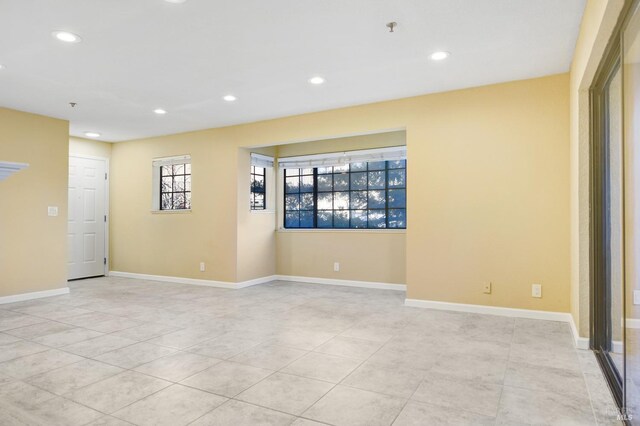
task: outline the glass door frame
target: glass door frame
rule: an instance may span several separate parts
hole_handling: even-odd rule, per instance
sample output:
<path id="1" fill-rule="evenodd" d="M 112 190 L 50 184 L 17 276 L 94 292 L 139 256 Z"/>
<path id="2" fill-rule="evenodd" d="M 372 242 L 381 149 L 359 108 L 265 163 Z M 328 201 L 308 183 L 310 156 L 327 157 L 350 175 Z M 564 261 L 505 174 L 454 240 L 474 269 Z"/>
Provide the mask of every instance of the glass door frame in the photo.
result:
<path id="1" fill-rule="evenodd" d="M 590 269 L 590 347 L 594 353 L 617 405 L 624 412 L 626 398 L 625 391 L 625 354 L 623 349 L 623 369 L 619 371 L 610 355 L 612 335 L 611 328 L 611 298 L 609 280 L 608 244 L 610 237 L 607 221 L 609 193 L 609 152 L 608 91 L 609 84 L 617 72 L 621 73 L 623 85 L 622 103 L 624 104 L 624 90 L 623 41 L 624 30 L 632 14 L 640 4 L 640 0 L 625 0 L 624 6 L 589 91 L 590 111 Z M 622 294 L 625 295 L 624 212 L 625 177 L 624 172 L 624 134 L 622 148 L 622 209 L 623 213 L 622 232 Z M 623 296 L 622 309 L 622 341 L 626 342 L 624 321 L 625 315 L 625 300 Z M 624 123 L 624 105 L 621 105 L 623 117 Z"/>

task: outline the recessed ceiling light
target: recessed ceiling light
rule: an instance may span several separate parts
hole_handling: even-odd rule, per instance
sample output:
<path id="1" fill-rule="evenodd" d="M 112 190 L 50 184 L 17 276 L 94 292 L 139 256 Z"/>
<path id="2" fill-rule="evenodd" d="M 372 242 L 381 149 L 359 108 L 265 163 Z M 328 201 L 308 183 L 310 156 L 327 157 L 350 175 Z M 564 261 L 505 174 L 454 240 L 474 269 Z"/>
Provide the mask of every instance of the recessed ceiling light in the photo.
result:
<path id="1" fill-rule="evenodd" d="M 92 138 L 98 138 L 102 135 L 101 134 L 96 132 L 92 132 L 88 131 L 89 132 L 84 132 L 85 136 Z"/>
<path id="2" fill-rule="evenodd" d="M 449 57 L 450 55 L 450 53 L 445 51 L 438 51 L 431 54 L 430 57 L 432 60 L 437 61 L 443 60 Z"/>
<path id="3" fill-rule="evenodd" d="M 6 67 L 4 65 L 0 64 L 0 70 L 4 69 Z"/>
<path id="4" fill-rule="evenodd" d="M 55 38 L 61 41 L 69 43 L 77 43 L 81 41 L 81 37 L 78 35 L 70 32 L 64 31 L 54 31 L 52 34 Z"/>
<path id="5" fill-rule="evenodd" d="M 162 115 L 167 113 L 167 111 L 163 109 L 159 108 L 155 109 L 153 111 L 155 114 Z"/>
<path id="6" fill-rule="evenodd" d="M 232 102 L 237 100 L 237 97 L 233 95 L 227 95 L 223 97 L 224 100 L 228 102 Z"/>
<path id="7" fill-rule="evenodd" d="M 323 77 L 318 76 L 315 76 L 309 79 L 309 83 L 316 85 L 324 84 L 325 80 Z"/>

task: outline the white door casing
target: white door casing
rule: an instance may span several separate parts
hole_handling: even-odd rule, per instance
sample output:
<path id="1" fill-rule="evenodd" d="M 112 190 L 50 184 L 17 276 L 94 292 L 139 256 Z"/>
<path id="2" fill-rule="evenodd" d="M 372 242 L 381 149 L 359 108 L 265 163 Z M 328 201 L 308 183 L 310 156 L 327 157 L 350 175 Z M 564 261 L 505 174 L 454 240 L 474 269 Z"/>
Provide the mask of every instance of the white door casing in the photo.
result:
<path id="1" fill-rule="evenodd" d="M 69 161 L 68 235 L 68 279 L 74 279 L 105 275 L 106 269 L 106 203 L 107 159 L 102 159 L 70 156 Z"/>

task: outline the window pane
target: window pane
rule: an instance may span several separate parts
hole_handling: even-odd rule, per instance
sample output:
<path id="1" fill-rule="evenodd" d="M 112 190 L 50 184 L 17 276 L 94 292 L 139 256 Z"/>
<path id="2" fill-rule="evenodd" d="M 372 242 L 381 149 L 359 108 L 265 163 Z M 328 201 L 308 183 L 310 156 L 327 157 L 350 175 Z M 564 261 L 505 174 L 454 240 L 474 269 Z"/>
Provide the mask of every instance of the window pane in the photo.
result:
<path id="1" fill-rule="evenodd" d="M 301 175 L 313 175 L 313 168 L 304 168 L 306 169 L 301 169 Z"/>
<path id="2" fill-rule="evenodd" d="M 368 208 L 385 208 L 385 190 L 373 190 L 368 192 Z"/>
<path id="3" fill-rule="evenodd" d="M 364 189 L 368 188 L 367 187 L 367 173 L 365 172 L 360 172 L 356 173 L 351 173 L 350 176 L 351 186 L 351 190 Z"/>
<path id="4" fill-rule="evenodd" d="M 162 194 L 161 203 L 161 209 L 163 210 L 172 208 L 172 198 L 171 193 L 164 193 Z"/>
<path id="5" fill-rule="evenodd" d="M 406 209 L 391 209 L 387 211 L 389 216 L 388 221 L 388 228 L 406 228 Z"/>
<path id="6" fill-rule="evenodd" d="M 257 192 L 264 193 L 265 189 L 264 180 L 264 176 L 257 175 L 253 175 L 255 176 L 252 176 L 252 188 L 251 188 L 253 192 Z"/>
<path id="7" fill-rule="evenodd" d="M 161 166 L 161 175 L 164 176 L 168 176 L 172 174 L 172 167 L 170 166 Z"/>
<path id="8" fill-rule="evenodd" d="M 388 208 L 404 208 L 406 205 L 406 189 L 394 189 L 388 191 Z"/>
<path id="9" fill-rule="evenodd" d="M 358 171 L 363 171 L 367 170 L 367 163 L 364 163 L 360 162 L 362 163 L 351 163 L 350 166 L 350 170 L 351 172 Z"/>
<path id="10" fill-rule="evenodd" d="M 318 174 L 326 174 L 333 173 L 333 167 L 318 167 L 317 170 L 318 170 Z"/>
<path id="11" fill-rule="evenodd" d="M 334 227 L 337 228 L 349 228 L 350 211 L 346 210 L 341 210 L 343 211 L 335 211 L 334 214 Z"/>
<path id="12" fill-rule="evenodd" d="M 300 196 L 296 194 L 297 195 L 287 195 L 285 198 L 285 210 L 288 211 L 295 210 L 299 210 L 300 199 L 299 198 Z"/>
<path id="13" fill-rule="evenodd" d="M 351 228 L 366 228 L 367 226 L 367 211 L 365 210 L 352 210 L 351 213 Z"/>
<path id="14" fill-rule="evenodd" d="M 173 165 L 173 173 L 174 175 L 179 174 L 184 174 L 184 164 L 176 164 L 178 165 Z"/>
<path id="15" fill-rule="evenodd" d="M 374 171 L 369 173 L 368 180 L 369 178 L 368 187 L 370 189 L 385 189 L 385 171 Z"/>
<path id="16" fill-rule="evenodd" d="M 162 183 L 161 192 L 171 192 L 172 190 L 172 177 L 162 177 Z"/>
<path id="17" fill-rule="evenodd" d="M 396 161 L 389 161 L 388 163 L 388 167 L 389 169 L 400 168 L 406 168 L 406 160 L 400 160 Z"/>
<path id="18" fill-rule="evenodd" d="M 187 174 L 191 174 L 191 165 L 192 164 L 188 163 L 184 165 L 184 173 Z"/>
<path id="19" fill-rule="evenodd" d="M 259 193 L 255 193 L 253 194 L 254 200 L 252 207 L 252 208 L 257 209 L 263 209 L 265 208 L 264 199 L 264 194 Z"/>
<path id="20" fill-rule="evenodd" d="M 349 192 L 336 192 L 332 195 L 334 195 L 334 207 L 333 205 L 334 210 L 345 210 L 349 208 Z"/>
<path id="21" fill-rule="evenodd" d="M 299 192 L 299 188 L 300 178 L 298 177 L 288 177 L 290 178 L 286 178 L 285 188 L 285 192 L 288 193 L 297 193 Z"/>
<path id="22" fill-rule="evenodd" d="M 185 195 L 185 208 L 187 209 L 191 209 L 191 192 L 186 192 Z"/>
<path id="23" fill-rule="evenodd" d="M 301 185 L 300 192 L 313 192 L 313 180 L 314 182 L 313 176 L 302 176 L 301 179 Z"/>
<path id="24" fill-rule="evenodd" d="M 368 165 L 368 170 L 384 170 L 385 168 L 385 161 L 379 161 L 377 162 L 369 162 Z"/>
<path id="25" fill-rule="evenodd" d="M 297 212 L 287 212 L 285 216 L 285 227 L 290 228 L 297 228 L 300 226 L 299 217 L 299 213 Z"/>
<path id="26" fill-rule="evenodd" d="M 329 174 L 325 174 L 327 175 L 318 175 L 317 180 L 318 191 L 332 191 L 333 187 L 333 175 Z"/>
<path id="27" fill-rule="evenodd" d="M 334 177 L 334 190 L 337 191 L 348 190 L 349 188 L 349 175 L 347 174 L 335 174 Z"/>
<path id="28" fill-rule="evenodd" d="M 191 191 L 191 177 L 192 176 L 188 175 L 186 176 L 185 177 L 185 190 L 187 191 Z"/>
<path id="29" fill-rule="evenodd" d="M 300 199 L 300 209 L 303 210 L 313 210 L 314 207 L 313 202 L 313 194 L 311 193 L 304 193 L 306 194 L 301 194 Z"/>
<path id="30" fill-rule="evenodd" d="M 311 211 L 301 211 L 300 214 L 300 227 L 303 228 L 312 228 L 313 226 L 313 216 L 315 214 Z"/>
<path id="31" fill-rule="evenodd" d="M 285 175 L 286 177 L 293 176 L 298 176 L 300 173 L 300 169 L 285 169 Z"/>
<path id="32" fill-rule="evenodd" d="M 390 170 L 388 173 L 388 185 L 390 188 L 395 187 L 406 187 L 406 170 L 402 169 L 396 170 Z"/>
<path id="33" fill-rule="evenodd" d="M 350 209 L 367 209 L 367 191 L 351 191 L 351 196 Z"/>
<path id="34" fill-rule="evenodd" d="M 184 191 L 184 176 L 175 176 L 173 180 L 173 191 L 175 192 L 179 192 Z"/>
<path id="35" fill-rule="evenodd" d="M 318 210 L 331 210 L 333 207 L 333 194 L 331 193 L 321 193 L 319 194 L 318 195 Z"/>
<path id="36" fill-rule="evenodd" d="M 317 224 L 318 228 L 331 228 L 333 225 L 332 221 L 333 217 L 333 212 L 331 211 L 319 211 L 317 217 Z"/>
<path id="37" fill-rule="evenodd" d="M 386 217 L 385 210 L 368 210 L 368 228 L 386 228 Z"/>
<path id="38" fill-rule="evenodd" d="M 335 173 L 348 172 L 349 170 L 349 164 L 344 164 L 346 165 L 342 165 L 333 167 L 333 172 Z"/>
<path id="39" fill-rule="evenodd" d="M 185 207 L 185 198 L 184 193 L 173 193 L 173 209 L 184 209 Z"/>

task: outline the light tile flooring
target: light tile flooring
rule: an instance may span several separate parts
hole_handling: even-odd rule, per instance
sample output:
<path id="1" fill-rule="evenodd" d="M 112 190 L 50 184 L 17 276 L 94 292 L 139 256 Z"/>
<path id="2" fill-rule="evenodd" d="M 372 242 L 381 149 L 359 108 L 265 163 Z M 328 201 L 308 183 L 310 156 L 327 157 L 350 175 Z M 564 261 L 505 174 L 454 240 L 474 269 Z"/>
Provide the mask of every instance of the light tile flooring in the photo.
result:
<path id="1" fill-rule="evenodd" d="M 0 306 L 0 424 L 5 425 L 214 425 L 380 425 L 547 424 L 568 425 L 615 424 L 615 408 L 592 353 L 574 350 L 568 325 L 563 323 L 409 308 L 402 306 L 404 294 L 399 292 L 291 283 L 275 283 L 238 290 L 232 290 L 114 278 L 101 278 L 71 283 L 72 294 Z"/>

